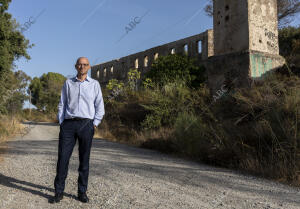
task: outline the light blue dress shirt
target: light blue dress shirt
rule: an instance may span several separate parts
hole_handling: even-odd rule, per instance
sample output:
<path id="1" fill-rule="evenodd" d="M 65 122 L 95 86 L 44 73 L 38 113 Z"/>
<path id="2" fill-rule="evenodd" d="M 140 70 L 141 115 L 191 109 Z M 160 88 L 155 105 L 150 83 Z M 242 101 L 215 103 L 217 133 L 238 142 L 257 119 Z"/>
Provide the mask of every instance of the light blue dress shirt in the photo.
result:
<path id="1" fill-rule="evenodd" d="M 66 80 L 62 88 L 60 101 L 58 107 L 58 118 L 60 125 L 65 119 L 76 118 L 85 118 L 92 119 L 95 126 L 99 125 L 105 113 L 104 108 L 104 104 L 101 90 L 99 82 L 87 76 L 87 78 L 82 82 L 75 77 Z"/>

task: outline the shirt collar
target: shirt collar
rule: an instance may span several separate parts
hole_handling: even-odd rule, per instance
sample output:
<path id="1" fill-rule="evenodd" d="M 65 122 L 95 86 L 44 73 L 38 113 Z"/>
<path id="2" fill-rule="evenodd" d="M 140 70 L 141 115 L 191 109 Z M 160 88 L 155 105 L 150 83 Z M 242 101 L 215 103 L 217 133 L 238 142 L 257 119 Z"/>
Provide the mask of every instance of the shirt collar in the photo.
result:
<path id="1" fill-rule="evenodd" d="M 91 80 L 91 78 L 87 75 L 86 79 L 84 80 L 90 82 Z M 73 79 L 75 82 L 78 81 L 80 81 L 77 77 L 76 75 Z"/>

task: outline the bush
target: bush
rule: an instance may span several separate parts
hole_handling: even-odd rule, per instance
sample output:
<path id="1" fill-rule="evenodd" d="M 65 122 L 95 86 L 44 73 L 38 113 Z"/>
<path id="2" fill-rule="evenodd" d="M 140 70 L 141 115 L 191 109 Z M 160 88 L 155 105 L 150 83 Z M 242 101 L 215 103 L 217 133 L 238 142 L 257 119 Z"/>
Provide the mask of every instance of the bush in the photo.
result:
<path id="1" fill-rule="evenodd" d="M 141 105 L 149 112 L 146 117 L 142 124 L 145 129 L 156 129 L 160 127 L 172 127 L 174 124 L 179 113 L 184 112 L 188 112 L 193 111 L 193 107 L 194 105 L 202 102 L 208 95 L 208 89 L 205 93 L 202 88 L 193 91 L 185 85 L 185 82 L 181 80 L 170 83 L 165 84 L 162 88 L 158 86 L 152 90 L 147 92 L 149 100 L 147 104 Z"/>
<path id="2" fill-rule="evenodd" d="M 165 85 L 165 84 L 174 82 L 180 80 L 185 81 L 188 86 L 193 87 L 199 87 L 199 85 L 205 81 L 205 68 L 196 64 L 195 60 L 188 57 L 174 54 L 174 55 L 163 56 L 158 58 L 152 65 L 150 71 L 146 74 L 146 78 L 150 78 L 153 82 L 161 86 Z"/>
<path id="3" fill-rule="evenodd" d="M 296 66 L 299 70 L 300 68 L 300 27 L 296 28 L 297 27 L 292 27 L 290 26 L 279 30 L 279 43 L 280 55 L 284 56 L 289 64 L 293 66 Z"/>
<path id="4" fill-rule="evenodd" d="M 217 101 L 216 105 L 209 107 L 210 111 L 195 115 L 188 113 L 180 114 L 177 119 L 174 128 L 174 139 L 178 147 L 177 151 L 194 158 L 217 165 L 242 169 L 268 177 L 284 179 L 288 181 L 296 181 L 300 166 L 299 158 L 300 150 L 300 127 L 298 124 L 300 117 L 300 96 L 298 92 L 300 91 L 300 80 L 297 76 L 291 77 L 276 75 L 275 77 L 271 77 L 264 82 L 250 89 L 236 89 L 235 93 Z"/>

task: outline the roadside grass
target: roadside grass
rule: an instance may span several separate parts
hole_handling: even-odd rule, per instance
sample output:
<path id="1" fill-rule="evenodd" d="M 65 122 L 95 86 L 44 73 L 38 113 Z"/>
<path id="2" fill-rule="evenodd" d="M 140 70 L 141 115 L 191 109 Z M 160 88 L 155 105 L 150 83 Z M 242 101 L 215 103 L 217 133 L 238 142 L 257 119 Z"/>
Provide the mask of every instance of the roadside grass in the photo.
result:
<path id="1" fill-rule="evenodd" d="M 29 109 L 24 109 L 21 114 L 22 119 L 26 121 L 43 122 L 51 122 L 56 123 L 58 122 L 56 117 L 57 115 L 56 113 L 52 113 L 42 112 L 38 110 L 34 109 L 31 110 L 31 113 Z"/>
<path id="2" fill-rule="evenodd" d="M 5 142 L 6 142 L 11 138 L 17 135 L 18 134 L 24 134 L 25 130 L 25 126 L 21 123 L 24 121 L 46 122 L 57 122 L 54 118 L 54 114 L 49 114 L 47 115 L 39 112 L 33 109 L 30 115 L 29 110 L 24 110 L 23 112 L 15 114 L 16 115 L 0 115 L 0 149 L 2 150 L 0 154 L 5 151 L 6 147 L 5 146 Z M 0 159 L 1 161 L 1 156 Z"/>
<path id="3" fill-rule="evenodd" d="M 20 118 L 18 115 L 17 117 L 5 116 L 1 115 L 3 116 L 0 116 L 0 141 L 2 142 L 6 140 L 10 137 L 15 135 L 16 134 L 21 133 L 24 128 L 25 127 L 21 124 L 20 123 Z"/>

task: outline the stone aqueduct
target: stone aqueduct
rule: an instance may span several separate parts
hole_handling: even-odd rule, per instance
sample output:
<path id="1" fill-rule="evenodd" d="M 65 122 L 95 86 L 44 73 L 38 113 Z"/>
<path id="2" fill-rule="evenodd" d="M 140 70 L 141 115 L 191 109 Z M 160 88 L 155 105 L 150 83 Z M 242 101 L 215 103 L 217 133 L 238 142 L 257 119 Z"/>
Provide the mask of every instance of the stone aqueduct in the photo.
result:
<path id="1" fill-rule="evenodd" d="M 206 66 L 208 77 L 208 84 L 212 90 L 216 90 L 225 82 L 237 80 L 236 85 L 240 86 L 247 85 L 252 81 L 260 78 L 268 71 L 282 66 L 285 62 L 284 58 L 279 55 L 278 38 L 277 0 L 214 0 L 213 30 L 207 30 L 206 32 L 172 42 L 107 62 L 92 66 L 91 76 L 102 84 L 106 84 L 110 79 L 114 78 L 120 80 L 126 79 L 127 72 L 134 67 L 140 71 L 142 76 L 149 70 L 152 63 L 160 56 L 164 56 L 170 54 L 185 54 L 196 59 L 198 63 Z"/>
<path id="2" fill-rule="evenodd" d="M 208 57 L 213 55 L 213 37 L 212 30 L 205 31 L 206 32 L 189 37 L 183 39 L 159 46 L 137 53 L 124 57 L 104 63 L 98 65 L 92 66 L 92 77 L 96 79 L 101 83 L 105 83 L 111 79 L 114 78 L 121 80 L 125 79 L 129 70 L 133 68 L 139 69 L 142 75 L 148 71 L 151 65 L 159 56 L 163 56 L 174 53 L 179 54 L 188 54 L 186 55 L 196 58 L 200 62 L 207 59 Z"/>

